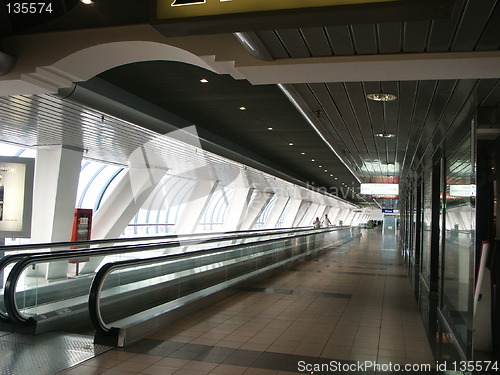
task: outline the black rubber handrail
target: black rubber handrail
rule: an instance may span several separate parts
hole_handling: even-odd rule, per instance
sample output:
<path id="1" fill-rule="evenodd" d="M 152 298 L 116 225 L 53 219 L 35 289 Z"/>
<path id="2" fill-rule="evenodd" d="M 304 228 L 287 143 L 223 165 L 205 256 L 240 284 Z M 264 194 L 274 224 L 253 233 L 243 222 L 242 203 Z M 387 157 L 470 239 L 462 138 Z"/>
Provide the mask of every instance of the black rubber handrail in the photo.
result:
<path id="1" fill-rule="evenodd" d="M 245 244 L 236 244 L 222 247 L 217 249 L 201 250 L 188 253 L 168 255 L 145 259 L 137 259 L 112 262 L 103 265 L 96 274 L 92 282 L 90 289 L 88 307 L 91 322 L 96 330 L 106 334 L 112 333 L 113 329 L 105 324 L 100 311 L 100 297 L 103 285 L 108 275 L 114 271 L 125 268 L 146 266 L 167 261 L 174 261 L 194 257 L 201 255 L 205 256 L 216 253 L 232 251 L 237 248 L 248 246 L 255 246 L 277 241 L 309 236 L 309 235 L 326 232 L 330 232 L 346 228 L 332 228 L 308 229 L 307 233 L 297 233 L 295 230 L 294 235 L 284 238 L 267 239 Z"/>
<path id="2" fill-rule="evenodd" d="M 172 234 L 159 236 L 124 238 L 105 239 L 101 239 L 82 241 L 56 242 L 50 243 L 44 243 L 26 244 L 18 245 L 0 246 L 0 251 L 20 251 L 44 248 L 71 247 L 86 246 L 111 243 L 131 242 L 132 241 L 136 242 L 167 239 L 176 238 L 197 237 L 211 235 L 231 234 L 238 233 L 248 233 L 266 231 L 283 231 L 306 228 L 304 226 L 299 228 L 288 228 L 262 229 L 256 229 L 240 231 L 214 232 L 208 232 L 189 234 Z"/>
<path id="3" fill-rule="evenodd" d="M 222 236 L 218 238 L 232 239 L 226 235 L 233 235 L 239 238 L 242 234 L 256 235 L 254 234 L 264 235 L 287 232 L 296 229 L 290 228 L 278 228 L 276 229 L 264 229 L 240 231 L 219 232 L 207 233 L 201 233 L 190 235 L 173 235 L 156 237 L 124 238 L 101 240 L 70 242 L 66 242 L 54 243 L 56 247 L 68 247 L 69 244 L 76 249 L 53 250 L 44 252 L 15 254 L 3 256 L 0 260 L 0 275 L 7 266 L 25 257 L 33 255 L 44 255 L 60 253 L 69 251 L 73 253 L 77 250 L 82 251 L 89 251 L 98 249 L 96 248 L 78 248 L 89 243 L 95 244 L 100 243 L 111 243 L 137 241 L 141 240 L 170 239 L 197 238 L 205 236 L 211 239 L 218 235 Z M 48 244 L 33 244 L 29 245 L 19 245 L 4 247 L 10 251 L 14 251 L 46 248 L 53 247 Z M 99 250 L 108 251 L 116 246 L 98 248 Z M 5 319 L 5 314 L 0 309 L 0 320 Z M 121 248 L 125 249 L 128 247 L 136 247 L 138 244 L 130 244 Z M 298 230 L 305 230 L 305 227 L 298 228 Z M 150 246 L 155 244 L 146 244 Z"/>
<path id="4" fill-rule="evenodd" d="M 195 239 L 192 240 L 178 241 L 171 241 L 163 243 L 148 244 L 139 246 L 135 245 L 128 247 L 119 247 L 83 249 L 34 254 L 19 259 L 12 269 L 7 278 L 4 290 L 4 301 L 7 314 L 1 313 L 3 319 L 23 324 L 31 320 L 23 316 L 19 311 L 15 298 L 15 292 L 17 283 L 23 271 L 30 265 L 36 263 L 41 263 L 56 260 L 62 260 L 85 256 L 102 256 L 125 253 L 145 251 L 180 246 L 188 246 L 200 243 Z M 228 236 L 212 237 L 203 242 L 208 243 L 229 240 L 242 239 L 271 234 L 276 234 L 298 233 L 311 230 L 311 228 L 296 229 L 253 231 L 245 231 L 245 235 L 235 235 L 242 232 L 231 232 L 232 235 Z"/>

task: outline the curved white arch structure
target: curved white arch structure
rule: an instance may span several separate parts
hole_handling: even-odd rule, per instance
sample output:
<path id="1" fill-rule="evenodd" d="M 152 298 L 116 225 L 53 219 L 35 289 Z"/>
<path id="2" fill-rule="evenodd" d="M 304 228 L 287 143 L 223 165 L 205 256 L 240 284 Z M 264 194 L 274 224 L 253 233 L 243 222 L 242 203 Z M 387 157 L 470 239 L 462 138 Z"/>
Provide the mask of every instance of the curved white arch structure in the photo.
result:
<path id="1" fill-rule="evenodd" d="M 42 93 L 55 92 L 60 88 L 70 87 L 73 82 L 85 81 L 105 71 L 118 66 L 138 62 L 160 60 L 182 62 L 197 66 L 214 71 L 203 59 L 189 52 L 173 46 L 156 42 L 146 41 L 121 41 L 96 45 L 73 53 L 59 60 L 52 65 L 37 68 L 35 72 L 21 75 L 21 81 L 38 88 L 43 91 L 32 92 L 38 94 Z"/>

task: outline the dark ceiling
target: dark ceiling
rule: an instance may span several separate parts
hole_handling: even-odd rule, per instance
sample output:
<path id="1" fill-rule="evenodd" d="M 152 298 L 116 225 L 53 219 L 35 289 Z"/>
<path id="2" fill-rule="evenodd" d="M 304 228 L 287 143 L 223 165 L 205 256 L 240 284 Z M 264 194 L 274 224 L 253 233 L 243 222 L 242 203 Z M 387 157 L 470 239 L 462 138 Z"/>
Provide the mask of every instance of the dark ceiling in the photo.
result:
<path id="1" fill-rule="evenodd" d="M 304 126 L 304 119 L 275 85 L 265 85 L 253 86 L 245 80 L 236 81 L 230 76 L 216 74 L 194 66 L 174 62 L 152 61 L 121 66 L 100 74 L 97 79 L 102 79 L 182 117 L 196 125 L 230 141 L 240 147 L 234 150 L 243 153 L 249 150 L 278 165 L 280 169 L 310 185 L 341 188 L 341 182 L 352 180 L 352 176 L 348 170 L 309 127 Z M 203 78 L 208 80 L 207 84 L 199 82 Z"/>
<path id="2" fill-rule="evenodd" d="M 461 127 L 478 107 L 488 109 L 500 107 L 500 79 L 449 80 L 293 84 L 287 86 L 299 95 L 309 112 L 316 114 L 323 135 L 339 152 L 344 161 L 363 182 L 404 181 L 440 146 L 444 136 Z M 276 85 L 253 86 L 246 81 L 238 81 L 228 76 L 214 74 L 199 68 L 178 63 L 153 61 L 122 66 L 100 74 L 99 78 L 178 115 L 211 132 L 234 142 L 236 151 L 244 153 L 246 149 L 280 166 L 283 171 L 305 182 L 325 187 L 340 187 L 341 181 L 358 189 L 359 182 L 325 144 Z M 259 31 L 244 33 L 255 39 L 268 57 L 279 59 L 336 56 L 448 52 L 497 51 L 500 47 L 500 0 L 455 0 L 451 17 L 445 18 L 383 23 L 353 24 Z M 96 0 L 91 8 L 76 3 L 65 15 L 24 32 L 40 32 L 141 23 L 148 23 L 148 2 L 139 0 L 113 1 Z M 398 101 L 383 103 L 366 100 L 366 94 L 381 91 L 398 95 Z M 3 26 L 2 35 L 11 35 L 16 30 Z M 380 133 L 394 133 L 394 138 L 376 137 Z M 200 78 L 206 78 L 209 82 L 202 85 Z M 355 196 L 354 202 L 361 203 Z"/>

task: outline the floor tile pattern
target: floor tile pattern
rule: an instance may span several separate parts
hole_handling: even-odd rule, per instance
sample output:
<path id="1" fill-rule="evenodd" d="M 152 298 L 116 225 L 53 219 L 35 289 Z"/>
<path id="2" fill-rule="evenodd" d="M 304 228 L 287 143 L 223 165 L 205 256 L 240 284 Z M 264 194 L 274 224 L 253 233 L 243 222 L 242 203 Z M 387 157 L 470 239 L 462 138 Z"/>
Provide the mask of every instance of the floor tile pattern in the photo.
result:
<path id="1" fill-rule="evenodd" d="M 396 247 L 396 239 L 382 235 L 379 230 L 365 230 L 361 238 L 323 252 L 256 284 L 240 288 L 233 296 L 207 309 L 191 315 L 135 344 L 123 349 L 112 350 L 65 372 L 65 375 L 103 374 L 108 375 L 120 374 L 233 375 L 310 373 L 304 365 L 321 366 L 315 373 L 390 374 L 387 364 L 426 364 L 434 368 L 434 362 L 410 285 Z M 353 365 L 369 360 L 380 367 L 360 371 L 351 366 L 347 372 L 328 367 L 332 362 L 340 365 Z"/>

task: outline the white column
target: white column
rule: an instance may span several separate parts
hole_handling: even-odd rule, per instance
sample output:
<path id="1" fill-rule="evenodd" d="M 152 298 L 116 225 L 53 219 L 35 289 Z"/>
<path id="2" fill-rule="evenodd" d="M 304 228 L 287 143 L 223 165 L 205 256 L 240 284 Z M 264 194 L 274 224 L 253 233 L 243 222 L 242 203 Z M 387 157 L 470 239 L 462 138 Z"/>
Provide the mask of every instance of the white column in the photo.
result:
<path id="1" fill-rule="evenodd" d="M 34 184 L 34 193 L 31 242 L 47 242 L 70 241 L 79 180 L 83 151 L 60 146 L 41 147 L 37 149 Z M 50 263 L 48 269 L 39 271 L 46 271 L 46 278 L 53 278 L 67 277 L 67 261 L 63 262 Z"/>
<path id="2" fill-rule="evenodd" d="M 160 173 L 166 174 L 166 170 L 153 169 L 149 171 L 151 178 L 134 178 L 134 188 L 132 187 L 131 178 L 131 170 L 129 169 L 115 187 L 106 201 L 105 200 L 93 217 L 92 232 L 92 239 L 118 238 L 139 210 L 161 180 Z M 100 257 L 93 257 L 90 261 L 85 264 L 81 271 L 82 274 L 94 272 L 104 258 Z M 132 175 L 137 176 L 137 171 L 132 171 Z"/>
<path id="3" fill-rule="evenodd" d="M 319 207 L 319 204 L 315 203 L 311 203 L 307 209 L 303 217 L 299 223 L 298 226 L 311 226 L 315 218 L 315 216 Z M 321 220 L 321 216 L 319 219 Z"/>
<path id="4" fill-rule="evenodd" d="M 243 187 L 239 187 L 234 189 L 233 197 L 229 206 L 228 210 L 223 227 L 223 231 L 233 231 L 238 230 L 239 227 L 246 214 L 247 210 L 253 191 L 252 189 Z"/>
<path id="5" fill-rule="evenodd" d="M 336 207 L 331 207 L 328 212 L 328 216 L 333 226 L 339 225 L 338 224 L 338 222 L 336 222 L 336 218 L 337 218 L 339 211 L 340 213 L 340 208 Z"/>
<path id="6" fill-rule="evenodd" d="M 262 192 L 258 191 L 254 198 L 253 198 L 248 206 L 247 210 L 246 215 L 241 223 L 237 229 L 240 230 L 247 230 L 252 229 L 264 210 L 267 206 L 273 195 L 266 192 Z"/>
<path id="7" fill-rule="evenodd" d="M 302 200 L 293 198 L 290 198 L 290 201 L 289 208 L 283 220 L 283 228 L 291 228 L 293 225 L 295 219 L 302 203 Z"/>
<path id="8" fill-rule="evenodd" d="M 277 197 L 276 201 L 269 215 L 265 224 L 264 223 L 264 228 L 269 229 L 277 228 L 276 227 L 286 205 L 290 198 L 288 197 Z"/>
<path id="9" fill-rule="evenodd" d="M 346 209 L 341 208 L 337 208 L 337 210 L 334 216 L 332 216 L 331 221 L 335 226 L 340 226 L 339 221 L 342 220 L 343 214 L 344 216 L 344 210 Z"/>
<path id="10" fill-rule="evenodd" d="M 302 223 L 304 216 L 311 205 L 313 203 L 306 201 L 302 201 L 298 210 L 295 218 L 293 223 L 293 227 L 297 227 Z M 312 226 L 312 221 L 311 224 Z"/>
<path id="11" fill-rule="evenodd" d="M 116 186 L 106 201 L 100 207 L 94 216 L 93 220 L 92 239 L 118 238 L 158 184 L 161 178 L 145 181 L 144 185 L 141 186 L 139 190 L 132 189 L 130 174 L 130 170 L 128 170 Z"/>
<path id="12" fill-rule="evenodd" d="M 178 221 L 175 225 L 175 232 L 179 234 L 188 234 L 195 233 L 200 222 L 214 192 L 216 191 L 219 181 L 199 180 L 196 183 L 187 200 L 181 204 Z"/>

